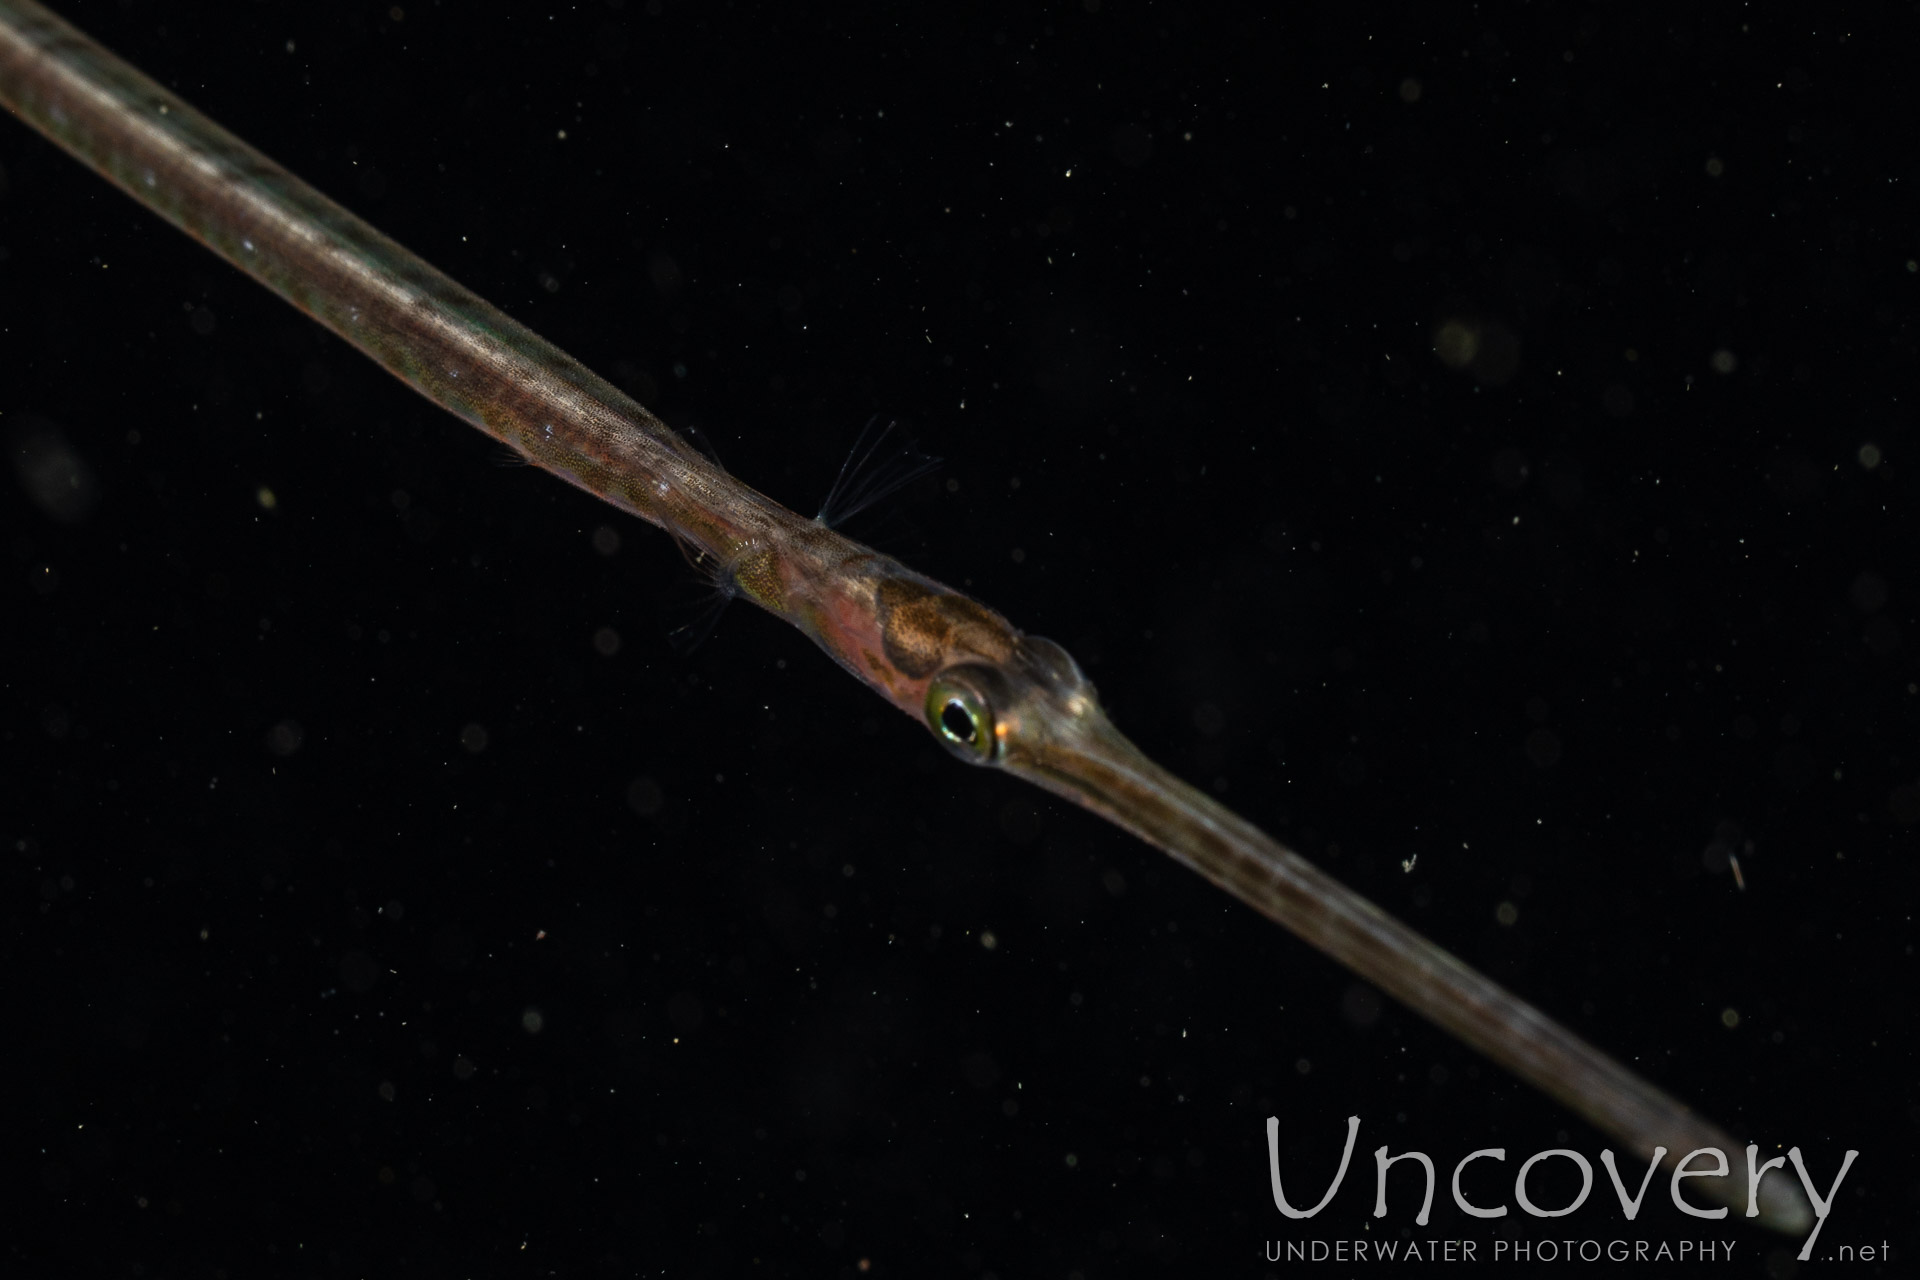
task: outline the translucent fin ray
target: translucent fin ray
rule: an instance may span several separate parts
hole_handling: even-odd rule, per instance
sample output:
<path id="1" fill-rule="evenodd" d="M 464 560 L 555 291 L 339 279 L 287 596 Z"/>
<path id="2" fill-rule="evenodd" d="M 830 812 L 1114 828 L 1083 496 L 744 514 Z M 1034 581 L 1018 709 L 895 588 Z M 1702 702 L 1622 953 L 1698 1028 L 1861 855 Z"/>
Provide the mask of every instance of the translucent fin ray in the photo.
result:
<path id="1" fill-rule="evenodd" d="M 837 528 L 856 515 L 942 465 L 940 459 L 918 450 L 896 419 L 876 417 L 869 420 L 846 459 L 816 518 L 821 524 Z"/>

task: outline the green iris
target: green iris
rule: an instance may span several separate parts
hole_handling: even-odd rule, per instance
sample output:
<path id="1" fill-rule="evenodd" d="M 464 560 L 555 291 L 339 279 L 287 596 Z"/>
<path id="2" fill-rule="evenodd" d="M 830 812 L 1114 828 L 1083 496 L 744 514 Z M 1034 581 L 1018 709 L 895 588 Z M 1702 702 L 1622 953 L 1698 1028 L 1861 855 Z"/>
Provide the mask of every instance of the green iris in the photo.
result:
<path id="1" fill-rule="evenodd" d="M 957 672 L 948 672 L 936 678 L 929 686 L 925 706 L 926 721 L 933 734 L 956 755 L 973 763 L 990 763 L 997 757 L 998 745 L 991 706 L 976 685 Z"/>

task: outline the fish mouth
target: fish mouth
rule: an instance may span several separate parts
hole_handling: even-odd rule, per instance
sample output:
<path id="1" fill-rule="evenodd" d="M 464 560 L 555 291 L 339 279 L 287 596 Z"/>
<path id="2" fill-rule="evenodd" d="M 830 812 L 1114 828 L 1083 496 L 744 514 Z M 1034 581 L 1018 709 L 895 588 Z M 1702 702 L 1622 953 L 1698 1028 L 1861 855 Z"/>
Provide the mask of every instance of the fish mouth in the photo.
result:
<path id="1" fill-rule="evenodd" d="M 1574 1111 L 1642 1158 L 1674 1166 L 1686 1163 L 1697 1192 L 1779 1232 L 1798 1236 L 1813 1226 L 1814 1212 L 1800 1184 L 1785 1174 L 1760 1178 L 1757 1211 L 1749 1208 L 1744 1146 L 1685 1106 L 1152 760 L 1114 727 L 1091 699 L 1039 713 L 1017 708 L 1003 720 L 1000 766 L 1099 815 L 1155 846 L 1303 939 L 1419 1014 Z M 1702 1151 L 1721 1153 L 1726 1175 L 1696 1176 L 1689 1155 Z"/>

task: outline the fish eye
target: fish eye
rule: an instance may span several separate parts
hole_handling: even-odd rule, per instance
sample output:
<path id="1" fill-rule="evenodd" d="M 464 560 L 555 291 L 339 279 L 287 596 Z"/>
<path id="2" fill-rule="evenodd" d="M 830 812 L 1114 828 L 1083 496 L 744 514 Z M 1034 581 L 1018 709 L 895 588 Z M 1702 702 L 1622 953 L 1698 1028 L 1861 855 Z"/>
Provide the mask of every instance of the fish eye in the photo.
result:
<path id="1" fill-rule="evenodd" d="M 956 755 L 972 763 L 989 763 L 996 759 L 999 747 L 992 710 L 987 700 L 972 683 L 948 674 L 937 678 L 929 685 L 925 708 L 926 721 L 933 734 Z"/>

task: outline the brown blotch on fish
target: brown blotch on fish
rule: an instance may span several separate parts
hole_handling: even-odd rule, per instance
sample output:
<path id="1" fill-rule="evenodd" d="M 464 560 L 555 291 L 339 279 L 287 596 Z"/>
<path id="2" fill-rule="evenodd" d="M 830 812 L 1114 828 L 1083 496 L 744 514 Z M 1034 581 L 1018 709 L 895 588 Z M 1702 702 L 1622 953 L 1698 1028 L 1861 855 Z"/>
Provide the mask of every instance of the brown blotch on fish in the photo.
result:
<path id="1" fill-rule="evenodd" d="M 976 659 L 998 664 L 1006 662 L 1018 647 L 1018 633 L 996 613 L 977 602 L 913 578 L 889 577 L 880 580 L 875 594 L 886 657 L 899 670 L 912 678 L 923 678 L 955 662 Z"/>
<path id="2" fill-rule="evenodd" d="M 771 549 L 761 546 L 754 546 L 743 552 L 733 565 L 733 577 L 740 590 L 751 599 L 776 612 L 783 607 L 785 594 L 778 568 L 778 560 Z"/>

